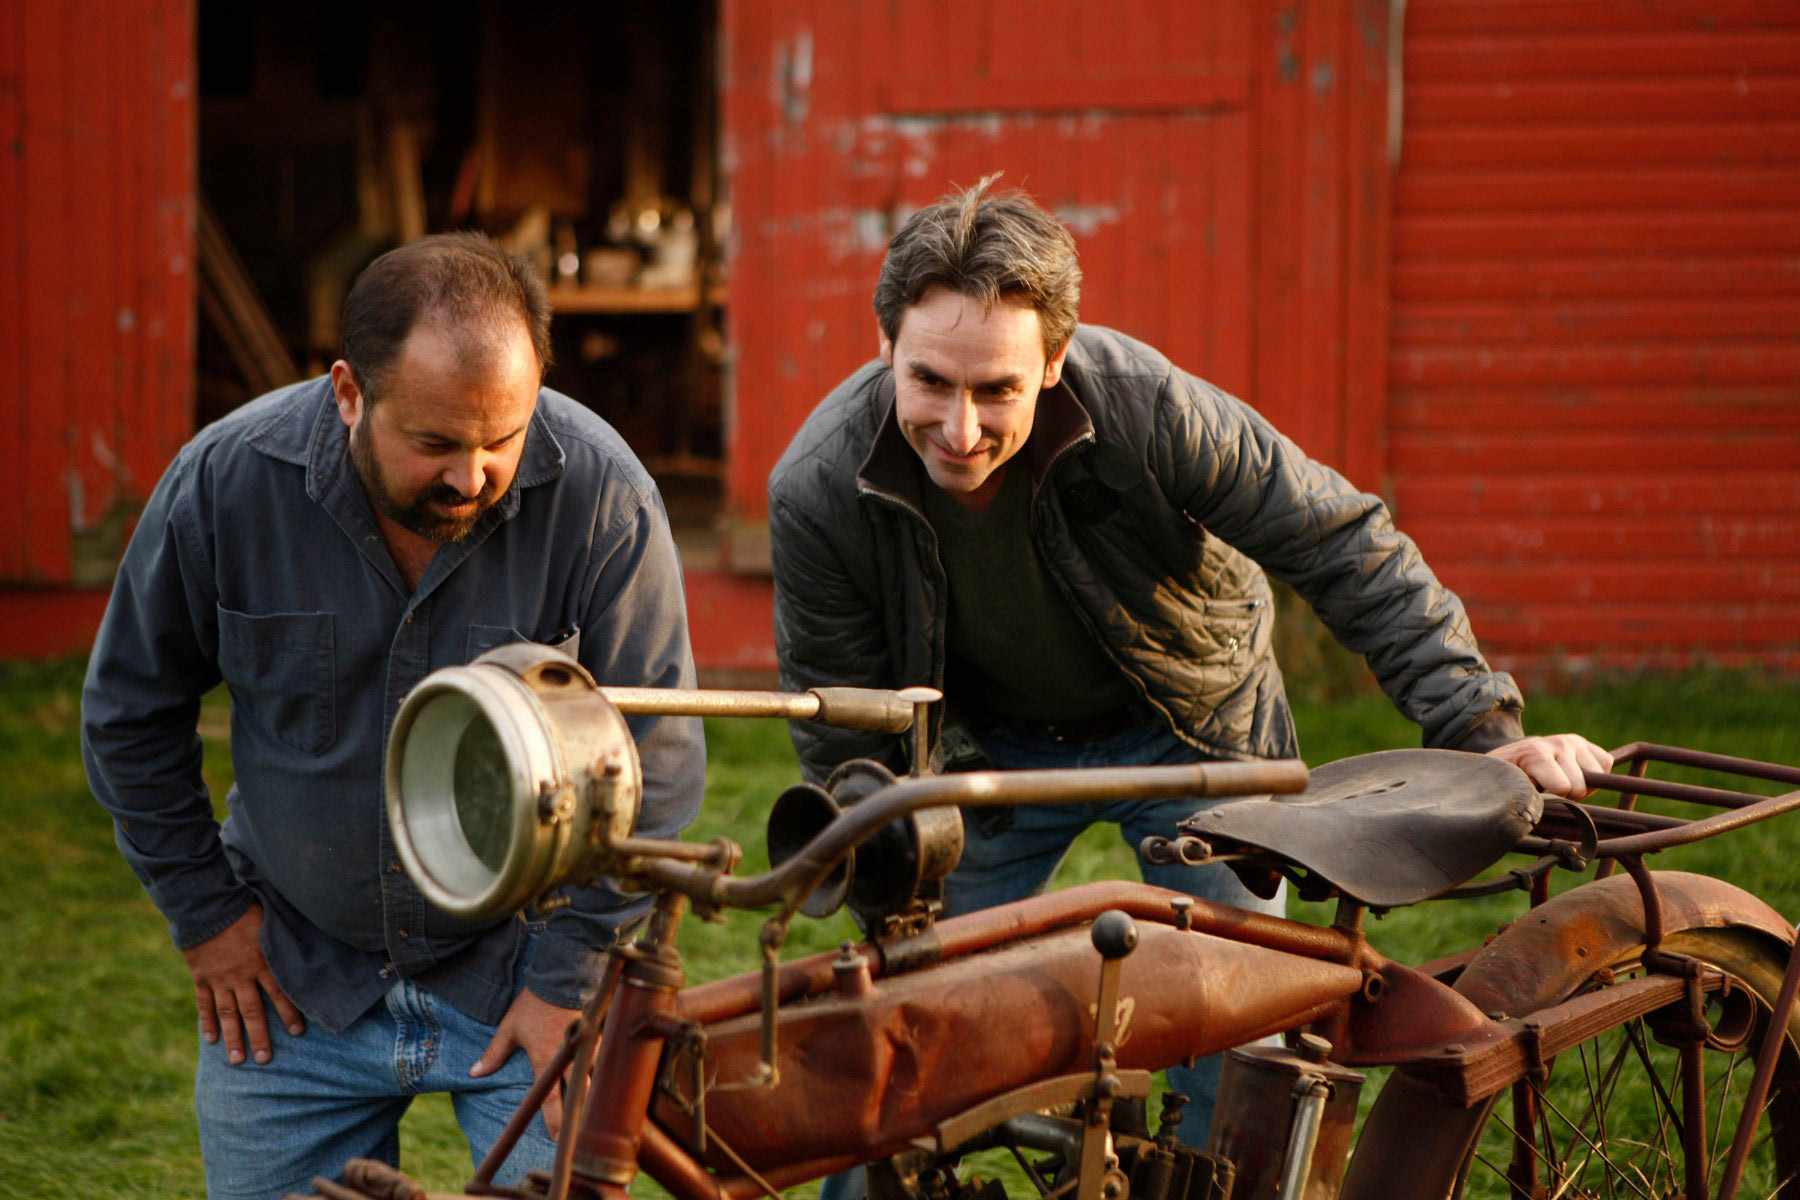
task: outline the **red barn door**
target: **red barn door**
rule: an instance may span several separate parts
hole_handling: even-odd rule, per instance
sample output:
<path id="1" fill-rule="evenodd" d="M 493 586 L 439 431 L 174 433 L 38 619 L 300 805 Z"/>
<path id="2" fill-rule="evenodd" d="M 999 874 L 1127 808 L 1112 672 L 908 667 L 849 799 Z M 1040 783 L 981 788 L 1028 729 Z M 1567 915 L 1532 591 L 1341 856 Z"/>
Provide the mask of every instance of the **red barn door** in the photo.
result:
<path id="1" fill-rule="evenodd" d="M 1086 278 L 1082 316 L 1152 342 L 1181 364 L 1253 402 L 1305 445 L 1371 487 L 1380 484 L 1379 412 L 1385 338 L 1387 167 L 1384 148 L 1388 4 L 1355 0 L 1311 6 L 1146 0 L 1099 5 L 1080 0 L 799 0 L 725 0 L 724 151 L 733 208 L 730 317 L 734 364 L 728 503 L 741 531 L 737 564 L 753 567 L 767 473 L 800 421 L 831 387 L 877 350 L 870 296 L 887 239 L 911 210 L 995 170 L 1053 210 L 1076 232 Z"/>

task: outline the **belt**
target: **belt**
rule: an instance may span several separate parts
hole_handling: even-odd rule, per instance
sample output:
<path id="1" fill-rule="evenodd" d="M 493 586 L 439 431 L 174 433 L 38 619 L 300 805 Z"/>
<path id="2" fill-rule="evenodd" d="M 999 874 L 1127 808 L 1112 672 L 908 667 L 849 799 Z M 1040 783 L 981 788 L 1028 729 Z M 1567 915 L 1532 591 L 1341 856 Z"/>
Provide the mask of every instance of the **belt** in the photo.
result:
<path id="1" fill-rule="evenodd" d="M 983 729 L 1041 738 L 1060 743 L 1078 743 L 1102 740 L 1152 723 L 1153 714 L 1139 705 L 1127 704 L 1086 717 L 1054 721 L 1040 721 L 1011 718 L 989 721 Z"/>

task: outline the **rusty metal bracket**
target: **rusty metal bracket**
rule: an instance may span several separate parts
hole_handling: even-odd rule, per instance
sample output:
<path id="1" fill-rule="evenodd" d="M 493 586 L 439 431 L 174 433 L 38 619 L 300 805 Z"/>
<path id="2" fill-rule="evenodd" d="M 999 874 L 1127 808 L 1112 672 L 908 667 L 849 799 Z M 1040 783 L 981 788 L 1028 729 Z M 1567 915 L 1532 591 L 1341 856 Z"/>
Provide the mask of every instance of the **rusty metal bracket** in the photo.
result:
<path id="1" fill-rule="evenodd" d="M 1683 1000 L 1689 986 L 1684 977 L 1653 973 L 1606 988 L 1585 992 L 1524 1018 L 1496 1022 L 1492 1032 L 1500 1034 L 1444 1045 L 1433 1059 L 1422 1055 L 1420 1061 L 1450 1101 L 1464 1108 L 1528 1076 L 1536 1065 L 1547 1065 L 1558 1054 L 1608 1028 Z M 1723 986 L 1721 974 L 1708 971 L 1698 981 L 1703 992 Z"/>
<path id="2" fill-rule="evenodd" d="M 987 1130 L 1014 1116 L 1070 1105 L 1089 1098 L 1094 1089 L 1095 1075 L 1089 1071 L 1056 1077 L 1021 1087 L 992 1098 L 939 1124 L 932 1133 L 914 1140 L 914 1146 L 935 1153 L 946 1153 L 966 1144 Z M 1149 1097 L 1153 1075 L 1151 1071 L 1126 1069 L 1111 1072 L 1118 1085 L 1113 1089 L 1112 1100 Z"/>
<path id="3" fill-rule="evenodd" d="M 1525 1061 L 1525 1076 L 1535 1084 L 1540 1086 L 1547 1083 L 1555 1055 L 1546 1053 L 1543 1022 L 1527 1017 L 1520 1023 L 1519 1042 Z"/>
<path id="4" fill-rule="evenodd" d="M 680 1110 L 691 1118 L 693 1129 L 690 1149 L 696 1158 L 702 1158 L 707 1151 L 706 1096 L 708 1085 L 706 1074 L 706 1054 L 707 1038 L 704 1027 L 695 1021 L 671 1016 L 664 1018 L 662 1033 L 669 1046 L 664 1058 L 661 1074 L 656 1086 Z M 684 1054 L 691 1055 L 692 1071 L 690 1082 L 693 1092 L 691 1100 L 678 1089 L 676 1075 Z"/>
<path id="5" fill-rule="evenodd" d="M 1623 855 L 1619 860 L 1638 888 L 1642 904 L 1645 924 L 1645 961 L 1648 966 L 1662 940 L 1664 928 L 1660 895 L 1652 875 L 1644 865 L 1640 854 Z"/>

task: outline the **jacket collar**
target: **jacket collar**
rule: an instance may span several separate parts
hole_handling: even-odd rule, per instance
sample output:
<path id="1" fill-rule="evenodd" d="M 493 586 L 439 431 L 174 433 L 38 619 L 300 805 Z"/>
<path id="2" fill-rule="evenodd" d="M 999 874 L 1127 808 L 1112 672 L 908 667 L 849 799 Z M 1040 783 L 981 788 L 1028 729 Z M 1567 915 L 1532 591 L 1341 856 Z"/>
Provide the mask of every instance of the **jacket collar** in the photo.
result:
<path id="1" fill-rule="evenodd" d="M 877 434 L 857 473 L 857 491 L 877 493 L 903 500 L 918 508 L 922 503 L 922 489 L 930 485 L 918 457 L 900 429 L 895 408 L 895 377 L 891 370 L 883 372 L 876 387 L 875 408 L 880 414 Z M 1050 468 L 1070 446 L 1094 437 L 1094 427 L 1087 410 L 1069 386 L 1066 372 L 1061 382 L 1039 393 L 1032 432 L 1020 455 L 1031 471 L 1035 496 Z"/>

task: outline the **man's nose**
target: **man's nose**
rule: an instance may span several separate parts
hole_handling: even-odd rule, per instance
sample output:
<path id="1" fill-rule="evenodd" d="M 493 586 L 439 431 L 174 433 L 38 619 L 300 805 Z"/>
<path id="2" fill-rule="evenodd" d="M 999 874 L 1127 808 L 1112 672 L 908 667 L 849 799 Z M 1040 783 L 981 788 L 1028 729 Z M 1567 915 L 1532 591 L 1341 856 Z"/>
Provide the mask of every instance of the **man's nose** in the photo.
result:
<path id="1" fill-rule="evenodd" d="M 953 398 L 950 410 L 943 425 L 944 440 L 951 450 L 960 454 L 967 454 L 974 450 L 980 439 L 980 421 L 971 395 L 964 393 Z"/>
<path id="2" fill-rule="evenodd" d="M 458 494 L 468 499 L 475 499 L 480 495 L 485 481 L 485 467 L 479 455 L 460 455 L 446 469 L 443 476 L 444 483 L 455 490 Z"/>

